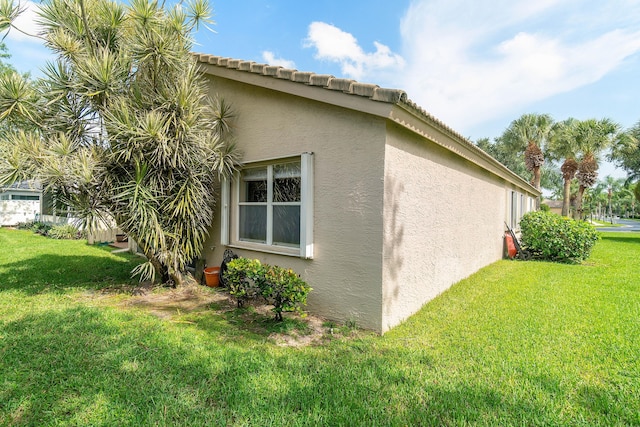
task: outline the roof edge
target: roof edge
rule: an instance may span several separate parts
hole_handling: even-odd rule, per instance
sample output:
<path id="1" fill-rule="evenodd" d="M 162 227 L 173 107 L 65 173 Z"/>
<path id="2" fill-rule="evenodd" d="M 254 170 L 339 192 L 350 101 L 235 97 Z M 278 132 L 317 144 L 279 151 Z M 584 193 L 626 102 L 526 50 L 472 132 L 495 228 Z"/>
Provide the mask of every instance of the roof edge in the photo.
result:
<path id="1" fill-rule="evenodd" d="M 340 91 L 346 94 L 364 97 L 375 101 L 395 104 L 407 101 L 407 95 L 405 91 L 399 89 L 383 88 L 373 84 L 363 83 L 350 79 L 338 78 L 331 75 L 302 71 L 248 61 L 199 53 L 192 53 L 197 61 L 201 63 L 261 75 L 267 77 L 275 78 L 336 91 Z"/>
<path id="2" fill-rule="evenodd" d="M 291 82 L 362 97 L 375 101 L 395 105 L 404 109 L 419 119 L 434 127 L 491 164 L 535 193 L 541 192 L 521 177 L 516 174 L 465 137 L 408 98 L 406 92 L 400 89 L 384 88 L 375 84 L 363 83 L 350 79 L 340 78 L 327 74 L 319 74 L 249 61 L 201 53 L 191 53 L 199 63 L 233 70 Z"/>
<path id="3" fill-rule="evenodd" d="M 398 104 L 408 111 L 426 122 L 441 132 L 447 135 L 455 141 L 479 155 L 502 171 L 507 173 L 510 177 L 519 181 L 532 192 L 541 194 L 541 190 L 537 189 L 523 178 L 517 174 L 483 150 L 467 138 L 428 112 L 408 98 L 407 100 Z"/>

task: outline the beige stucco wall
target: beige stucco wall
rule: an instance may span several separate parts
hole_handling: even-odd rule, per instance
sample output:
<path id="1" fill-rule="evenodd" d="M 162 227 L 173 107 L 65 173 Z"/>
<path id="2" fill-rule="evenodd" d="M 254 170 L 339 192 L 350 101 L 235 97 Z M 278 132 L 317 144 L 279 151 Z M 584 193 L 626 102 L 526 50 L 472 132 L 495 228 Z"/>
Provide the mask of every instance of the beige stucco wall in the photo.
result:
<path id="1" fill-rule="evenodd" d="M 508 199 L 511 189 L 523 190 L 421 136 L 390 123 L 385 157 L 385 166 L 383 302 L 383 332 L 396 325 L 417 311 L 426 303 L 458 281 L 502 257 L 503 247 L 504 222 L 508 213 Z M 440 141 L 446 140 L 446 136 L 434 132 Z"/>
<path id="2" fill-rule="evenodd" d="M 233 248 L 240 255 L 259 259 L 264 262 L 291 268 L 300 273 L 313 289 L 308 298 L 308 308 L 311 312 L 337 320 L 354 320 L 358 326 L 381 331 L 382 281 L 382 209 L 384 184 L 383 175 L 385 136 L 385 121 L 381 118 L 266 89 L 218 78 L 211 85 L 211 92 L 224 96 L 238 113 L 233 134 L 243 154 L 244 163 L 297 155 L 306 152 L 314 152 L 314 256 L 312 260 Z M 220 265 L 225 247 L 220 245 L 220 211 L 219 207 L 207 246 L 206 260 L 208 265 Z M 324 93 L 328 90 L 300 85 L 302 89 L 313 89 L 327 96 L 345 97 L 342 93 Z M 372 102 L 357 96 L 354 102 Z"/>
<path id="3" fill-rule="evenodd" d="M 298 156 L 305 152 L 314 152 L 314 257 L 310 260 L 234 247 L 236 254 L 294 269 L 314 288 L 307 305 L 311 312 L 336 320 L 354 320 L 358 326 L 384 332 L 416 312 L 427 302 L 459 280 L 501 257 L 503 252 L 504 221 L 510 217 L 510 191 L 535 198 L 534 190 L 510 172 L 438 122 L 426 117 L 412 105 L 372 101 L 364 97 L 260 75 L 203 64 L 203 69 L 209 72 L 210 94 L 225 96 L 238 114 L 233 133 L 246 163 Z M 205 249 L 207 265 L 219 265 L 226 247 L 221 244 L 220 221 L 220 205 Z"/>

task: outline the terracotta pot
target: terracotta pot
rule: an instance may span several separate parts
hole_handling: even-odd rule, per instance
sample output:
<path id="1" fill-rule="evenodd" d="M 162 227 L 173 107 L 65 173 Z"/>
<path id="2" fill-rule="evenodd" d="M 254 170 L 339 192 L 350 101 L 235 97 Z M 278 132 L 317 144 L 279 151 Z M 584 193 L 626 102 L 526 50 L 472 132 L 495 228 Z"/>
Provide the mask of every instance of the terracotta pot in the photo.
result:
<path id="1" fill-rule="evenodd" d="M 207 286 L 211 287 L 215 287 L 219 286 L 219 281 L 220 267 L 210 267 L 204 269 L 204 273 Z"/>

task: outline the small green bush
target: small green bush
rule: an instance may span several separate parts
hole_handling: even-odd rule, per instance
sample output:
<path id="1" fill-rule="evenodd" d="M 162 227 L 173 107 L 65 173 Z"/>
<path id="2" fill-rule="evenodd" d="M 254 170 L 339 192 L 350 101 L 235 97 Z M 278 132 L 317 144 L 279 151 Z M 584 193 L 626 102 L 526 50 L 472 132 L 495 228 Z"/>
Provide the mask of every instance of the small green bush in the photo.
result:
<path id="1" fill-rule="evenodd" d="M 229 290 L 229 293 L 236 298 L 238 307 L 242 307 L 247 300 L 255 298 L 261 294 L 261 289 L 264 285 L 265 275 L 265 268 L 258 259 L 240 258 L 232 259 L 227 265 L 227 269 L 224 276 Z"/>
<path id="2" fill-rule="evenodd" d="M 549 205 L 544 203 L 541 203 L 540 206 L 540 210 L 544 212 L 550 212 L 551 210 Z"/>
<path id="3" fill-rule="evenodd" d="M 240 308 L 247 300 L 261 296 L 270 304 L 274 306 L 272 310 L 275 314 L 275 319 L 279 321 L 283 320 L 282 312 L 295 312 L 302 313 L 302 306 L 306 305 L 307 295 L 312 290 L 293 270 L 265 264 L 256 259 L 238 258 L 228 262 L 225 277 L 231 295 L 235 297 Z"/>
<path id="4" fill-rule="evenodd" d="M 70 224 L 63 224 L 61 225 L 56 225 L 51 227 L 48 232 L 48 237 L 55 239 L 64 239 L 68 240 L 79 239 L 81 236 L 81 234 L 77 227 Z"/>
<path id="5" fill-rule="evenodd" d="M 275 314 L 276 320 L 283 320 L 282 316 L 282 312 L 295 312 L 302 313 L 301 305 L 306 305 L 307 295 L 311 289 L 293 270 L 284 268 L 277 266 L 269 266 L 266 271 L 266 278 L 262 291 L 262 295 L 270 304 L 274 305 L 273 310 Z"/>
<path id="6" fill-rule="evenodd" d="M 52 228 L 51 225 L 42 222 L 36 221 L 31 224 L 30 230 L 39 235 L 47 236 L 51 228 Z"/>
<path id="7" fill-rule="evenodd" d="M 546 260 L 562 262 L 579 262 L 588 258 L 594 245 L 598 239 L 598 234 L 594 227 L 585 222 L 577 221 L 549 212 L 536 211 L 525 214 L 520 221 L 521 237 L 523 246 L 532 253 L 535 257 Z"/>
<path id="8" fill-rule="evenodd" d="M 34 224 L 34 221 L 29 221 L 25 222 L 20 222 L 15 225 L 15 228 L 21 230 L 31 230 Z"/>

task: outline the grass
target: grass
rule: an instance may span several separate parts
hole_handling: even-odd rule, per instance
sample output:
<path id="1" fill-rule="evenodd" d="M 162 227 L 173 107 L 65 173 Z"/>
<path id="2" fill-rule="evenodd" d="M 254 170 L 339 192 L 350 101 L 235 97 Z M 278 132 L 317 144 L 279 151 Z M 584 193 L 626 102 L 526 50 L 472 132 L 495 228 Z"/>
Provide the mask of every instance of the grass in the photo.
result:
<path id="1" fill-rule="evenodd" d="M 279 346 L 267 337 L 270 332 L 246 326 L 235 316 L 212 308 L 176 315 L 169 321 L 138 308 L 126 308 L 127 293 L 103 293 L 104 289 L 132 286 L 127 274 L 137 260 L 111 254 L 107 250 L 71 241 L 55 241 L 17 231 L 0 229 L 0 420 L 0 425 L 173 425 L 329 425 L 333 426 L 416 425 L 578 425 L 613 426 L 640 425 L 640 276 L 636 271 L 640 252 L 640 235 L 607 233 L 596 246 L 592 256 L 584 265 L 562 265 L 539 262 L 499 261 L 457 284 L 400 326 L 381 337 L 360 331 L 318 345 L 296 348 Z M 328 321 L 326 327 L 352 330 Z M 300 328 L 295 321 L 283 331 Z"/>

